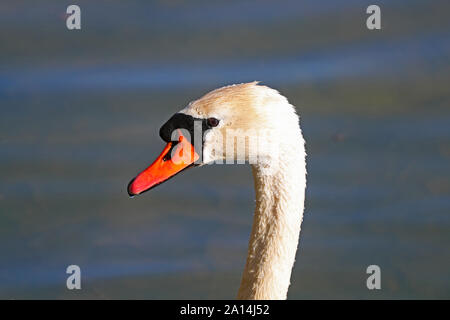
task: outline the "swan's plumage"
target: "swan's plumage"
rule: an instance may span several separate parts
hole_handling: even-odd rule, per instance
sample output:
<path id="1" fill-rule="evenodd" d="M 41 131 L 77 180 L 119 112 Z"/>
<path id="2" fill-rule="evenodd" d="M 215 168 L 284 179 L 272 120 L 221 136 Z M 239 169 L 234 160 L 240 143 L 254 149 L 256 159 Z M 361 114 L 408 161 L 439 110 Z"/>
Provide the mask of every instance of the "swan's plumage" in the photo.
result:
<path id="1" fill-rule="evenodd" d="M 222 121 L 218 132 L 213 130 L 205 135 L 204 152 L 204 162 L 225 160 L 227 152 L 226 139 L 229 130 L 240 133 L 237 136 L 250 132 L 257 135 L 259 141 L 258 148 L 259 161 L 252 163 L 256 196 L 256 206 L 247 260 L 238 295 L 239 299 L 285 299 L 290 281 L 291 272 L 295 257 L 303 214 L 306 179 L 305 153 L 304 142 L 295 108 L 276 90 L 252 82 L 223 87 L 212 91 L 192 102 L 180 112 L 197 117 L 214 117 Z M 233 145 L 234 158 L 248 160 L 248 149 L 240 155 L 235 145 Z"/>
<path id="2" fill-rule="evenodd" d="M 293 106 L 276 90 L 252 82 L 223 87 L 212 91 L 192 102 L 179 112 L 179 118 L 204 120 L 212 117 L 219 120 L 219 125 L 203 132 L 202 146 L 202 164 L 214 162 L 223 163 L 249 161 L 252 167 L 256 197 L 256 205 L 247 258 L 238 295 L 238 299 L 286 299 L 297 248 L 303 214 L 306 179 L 305 147 L 298 116 Z"/>

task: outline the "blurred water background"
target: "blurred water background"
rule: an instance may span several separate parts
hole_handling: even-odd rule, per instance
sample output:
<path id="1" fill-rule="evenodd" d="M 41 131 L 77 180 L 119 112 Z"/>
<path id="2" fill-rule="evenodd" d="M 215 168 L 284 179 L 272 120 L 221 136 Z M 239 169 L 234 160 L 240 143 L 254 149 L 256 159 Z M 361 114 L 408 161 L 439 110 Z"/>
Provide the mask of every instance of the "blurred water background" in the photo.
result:
<path id="1" fill-rule="evenodd" d="M 257 80 L 279 90 L 297 107 L 307 143 L 308 177 L 306 209 L 289 298 L 450 298 L 450 96 L 449 89 L 450 26 L 448 1 L 376 1 L 382 11 L 382 30 L 370 31 L 365 26 L 366 8 L 374 1 L 233 1 L 79 1 L 82 13 L 82 31 L 68 31 L 65 24 L 67 1 L 2 1 L 0 9 L 0 298 L 234 298 L 240 282 L 253 215 L 254 194 L 250 168 L 246 165 L 204 167 L 190 170 L 139 198 L 129 199 L 126 193 L 127 182 L 157 156 L 164 146 L 158 135 L 159 127 L 175 112 L 200 95 L 222 85 Z M 372 263 L 382 267 L 382 290 L 369 291 L 366 287 L 366 267 Z M 78 264 L 82 271 L 82 290 L 68 291 L 65 286 L 67 265 Z"/>

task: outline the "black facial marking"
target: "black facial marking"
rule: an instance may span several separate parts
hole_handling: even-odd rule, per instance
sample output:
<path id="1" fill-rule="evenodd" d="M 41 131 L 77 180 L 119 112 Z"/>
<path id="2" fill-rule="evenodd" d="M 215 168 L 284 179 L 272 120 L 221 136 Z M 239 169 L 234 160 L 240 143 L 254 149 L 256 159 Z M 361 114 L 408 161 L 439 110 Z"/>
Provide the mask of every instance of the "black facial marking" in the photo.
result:
<path id="1" fill-rule="evenodd" d="M 200 156 L 202 160 L 202 152 L 203 138 L 205 131 L 212 127 L 208 124 L 208 119 L 195 118 L 189 115 L 181 113 L 176 113 L 161 127 L 159 133 L 161 138 L 166 142 L 172 142 L 172 133 L 177 129 L 184 129 L 188 131 L 190 136 L 187 137 L 190 143 L 196 147 L 196 151 Z M 202 141 L 196 146 L 195 142 L 194 127 L 195 129 L 194 123 L 196 122 L 201 123 L 201 136 Z"/>

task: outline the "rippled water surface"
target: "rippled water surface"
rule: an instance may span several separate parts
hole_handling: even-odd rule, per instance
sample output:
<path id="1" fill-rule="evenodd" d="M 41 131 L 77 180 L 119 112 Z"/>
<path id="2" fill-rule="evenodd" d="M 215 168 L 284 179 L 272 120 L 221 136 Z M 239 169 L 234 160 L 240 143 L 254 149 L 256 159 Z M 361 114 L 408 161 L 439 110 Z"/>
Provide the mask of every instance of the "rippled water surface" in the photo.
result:
<path id="1" fill-rule="evenodd" d="M 164 145 L 158 135 L 159 126 L 191 100 L 212 89 L 227 84 L 258 80 L 281 91 L 297 108 L 307 144 L 308 180 L 305 215 L 289 298 L 450 298 L 450 67 L 450 23 L 446 14 L 450 8 L 446 1 L 378 1 L 382 9 L 382 31 L 368 31 L 365 26 L 367 1 L 201 1 L 78 1 L 82 11 L 82 31 L 68 31 L 65 26 L 65 4 L 55 1 L 41 1 L 30 8 L 27 1 L 0 3 L 0 298 L 234 298 L 243 269 L 252 219 L 254 192 L 250 168 L 246 165 L 202 167 L 190 170 L 140 197 L 129 199 L 125 190 L 129 180 L 158 155 Z M 75 292 L 65 289 L 67 265 L 78 264 L 82 271 L 82 290 Z M 382 267 L 382 291 L 366 290 L 366 266 L 374 264 Z"/>

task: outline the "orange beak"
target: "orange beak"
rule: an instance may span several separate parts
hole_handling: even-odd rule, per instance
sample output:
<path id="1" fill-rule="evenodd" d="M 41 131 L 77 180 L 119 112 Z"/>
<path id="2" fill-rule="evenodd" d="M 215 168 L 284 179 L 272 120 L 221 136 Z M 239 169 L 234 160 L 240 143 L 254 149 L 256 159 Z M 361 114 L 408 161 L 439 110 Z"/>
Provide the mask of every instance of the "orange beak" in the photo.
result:
<path id="1" fill-rule="evenodd" d="M 131 197 L 145 192 L 169 179 L 185 169 L 191 166 L 199 159 L 199 155 L 197 154 L 193 145 L 182 135 L 181 131 L 178 130 L 179 136 L 178 142 L 169 142 L 155 161 L 147 168 L 136 176 L 128 185 L 128 193 Z"/>

